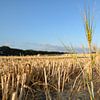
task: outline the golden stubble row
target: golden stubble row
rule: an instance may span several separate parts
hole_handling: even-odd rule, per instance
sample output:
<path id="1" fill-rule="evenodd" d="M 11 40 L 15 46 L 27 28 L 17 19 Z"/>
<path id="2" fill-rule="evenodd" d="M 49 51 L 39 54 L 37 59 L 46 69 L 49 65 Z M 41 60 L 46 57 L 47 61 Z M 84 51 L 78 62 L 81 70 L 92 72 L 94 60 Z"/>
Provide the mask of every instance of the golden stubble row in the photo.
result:
<path id="1" fill-rule="evenodd" d="M 2 93 L 1 95 L 2 100 L 11 100 L 9 99 L 16 100 L 31 100 L 33 97 L 33 100 L 36 98 L 46 97 L 47 99 L 58 98 L 62 98 L 64 94 L 65 96 L 65 98 L 73 97 L 73 95 L 77 95 L 76 98 L 77 98 L 82 95 L 79 93 L 85 93 L 83 92 L 88 90 L 86 90 L 84 78 L 85 77 L 84 72 L 86 69 L 86 72 L 90 61 L 88 57 L 80 57 L 82 58 L 74 57 L 73 58 L 69 57 L 69 58 L 63 55 L 63 56 L 44 56 L 36 57 L 38 56 L 18 57 L 0 57 L 0 72 L 1 78 L 0 76 L 1 82 L 0 80 L 1 85 L 0 89 Z M 100 70 L 99 65 L 99 63 L 95 64 L 95 75 L 100 75 L 99 74 Z M 95 84 L 100 82 L 99 78 L 96 76 L 95 76 L 96 78 L 95 80 L 94 78 Z M 96 92 L 99 96 L 99 88 L 95 87 L 97 88 Z M 55 97 L 53 93 L 57 94 L 56 95 Z M 84 95 L 88 95 L 88 94 L 86 91 L 86 94 Z M 40 94 L 43 93 L 45 94 Z"/>

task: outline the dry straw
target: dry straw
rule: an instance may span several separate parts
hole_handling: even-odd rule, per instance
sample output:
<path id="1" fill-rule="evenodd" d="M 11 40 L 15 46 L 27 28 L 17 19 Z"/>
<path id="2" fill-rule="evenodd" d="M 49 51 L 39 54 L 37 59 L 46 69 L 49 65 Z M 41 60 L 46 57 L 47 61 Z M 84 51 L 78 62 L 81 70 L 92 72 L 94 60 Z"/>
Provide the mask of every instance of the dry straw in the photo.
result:
<path id="1" fill-rule="evenodd" d="M 85 10 L 84 16 L 84 20 L 85 28 L 86 36 L 88 44 L 88 46 L 90 57 L 90 62 L 91 60 L 90 64 L 87 69 L 87 75 L 86 79 L 88 90 L 90 94 L 90 99 L 93 100 L 94 100 L 94 92 L 93 79 L 93 59 L 92 50 L 92 46 L 93 32 L 93 18 L 90 13 L 90 9 L 89 8 Z"/>

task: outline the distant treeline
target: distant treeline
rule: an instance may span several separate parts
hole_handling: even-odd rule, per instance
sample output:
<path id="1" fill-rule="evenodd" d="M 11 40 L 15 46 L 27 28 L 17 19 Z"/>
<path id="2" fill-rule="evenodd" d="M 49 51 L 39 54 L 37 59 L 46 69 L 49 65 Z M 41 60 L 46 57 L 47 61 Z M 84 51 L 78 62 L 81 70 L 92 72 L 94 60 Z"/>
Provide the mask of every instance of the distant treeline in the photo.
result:
<path id="1" fill-rule="evenodd" d="M 49 55 L 62 54 L 66 54 L 64 52 L 60 52 L 50 51 L 52 52 L 48 51 L 41 51 L 29 50 L 25 50 L 19 49 L 11 48 L 7 46 L 4 46 L 0 47 L 0 56 L 21 56 L 34 55 L 39 55 L 37 54 L 42 55 Z"/>

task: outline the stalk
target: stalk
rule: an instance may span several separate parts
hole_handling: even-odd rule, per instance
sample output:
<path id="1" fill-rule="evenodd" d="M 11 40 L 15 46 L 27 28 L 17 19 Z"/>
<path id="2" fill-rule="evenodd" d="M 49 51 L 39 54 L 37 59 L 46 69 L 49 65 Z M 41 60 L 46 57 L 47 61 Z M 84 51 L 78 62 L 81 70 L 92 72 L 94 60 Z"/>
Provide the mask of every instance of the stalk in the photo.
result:
<path id="1" fill-rule="evenodd" d="M 88 48 L 90 57 L 91 64 L 90 62 L 89 69 L 89 74 L 88 72 L 86 77 L 88 78 L 86 78 L 87 82 L 87 85 L 90 96 L 90 100 L 94 100 L 94 92 L 93 79 L 93 59 L 92 50 L 92 46 L 93 32 L 93 20 L 90 14 L 90 11 L 86 12 L 88 11 L 85 11 L 84 19 L 85 27 L 86 36 L 88 44 Z"/>

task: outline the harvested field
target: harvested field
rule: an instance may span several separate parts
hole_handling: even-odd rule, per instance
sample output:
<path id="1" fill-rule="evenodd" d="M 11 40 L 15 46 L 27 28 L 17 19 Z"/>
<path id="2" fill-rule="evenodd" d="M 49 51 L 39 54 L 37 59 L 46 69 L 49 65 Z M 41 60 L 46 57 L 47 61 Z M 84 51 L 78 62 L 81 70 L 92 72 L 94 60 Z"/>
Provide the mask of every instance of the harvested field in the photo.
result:
<path id="1" fill-rule="evenodd" d="M 88 67 L 90 64 L 90 59 L 88 55 L 85 56 L 81 55 L 77 54 L 79 55 L 74 55 L 50 56 L 38 56 L 14 57 L 0 57 L 0 100 L 90 100 L 89 95 L 90 95 L 88 91 L 86 79 L 86 73 L 88 73 Z M 99 57 L 100 56 L 96 57 L 94 61 L 93 74 L 93 78 L 94 90 L 95 100 L 100 100 L 100 68 Z"/>

